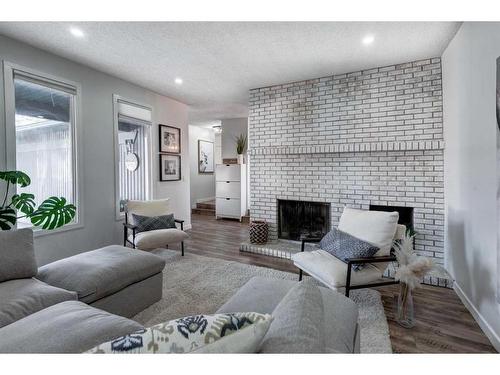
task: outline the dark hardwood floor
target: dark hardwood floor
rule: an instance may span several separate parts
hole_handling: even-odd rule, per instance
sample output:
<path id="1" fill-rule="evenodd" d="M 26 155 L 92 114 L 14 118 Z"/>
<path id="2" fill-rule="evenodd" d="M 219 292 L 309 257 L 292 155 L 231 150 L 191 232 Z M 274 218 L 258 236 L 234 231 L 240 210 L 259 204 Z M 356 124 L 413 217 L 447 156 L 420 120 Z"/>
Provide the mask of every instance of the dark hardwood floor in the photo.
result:
<path id="1" fill-rule="evenodd" d="M 376 288 L 381 294 L 388 322 L 393 350 L 396 353 L 497 353 L 478 325 L 453 290 L 430 286 L 424 286 L 414 292 L 415 313 L 417 321 L 416 326 L 411 329 L 402 328 L 394 321 L 394 310 L 397 303 L 398 285 Z M 201 255 L 235 261 L 297 273 L 298 271 L 289 260 L 276 258 L 255 254 L 239 252 L 239 243 L 248 239 L 248 224 L 244 224 L 231 220 L 215 220 L 214 216 L 192 215 L 192 228 L 189 232 L 190 238 L 186 241 L 187 251 Z"/>

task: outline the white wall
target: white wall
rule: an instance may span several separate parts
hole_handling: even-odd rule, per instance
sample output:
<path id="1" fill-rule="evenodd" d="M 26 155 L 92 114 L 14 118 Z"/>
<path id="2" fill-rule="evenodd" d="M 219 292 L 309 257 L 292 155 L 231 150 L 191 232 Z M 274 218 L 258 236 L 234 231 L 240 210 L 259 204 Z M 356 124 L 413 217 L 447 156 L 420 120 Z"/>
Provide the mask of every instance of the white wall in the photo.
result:
<path id="1" fill-rule="evenodd" d="M 241 134 L 248 135 L 248 118 L 236 118 L 234 119 L 227 119 L 221 120 L 222 135 L 221 136 L 222 158 L 237 158 L 236 145 L 234 138 Z"/>
<path id="2" fill-rule="evenodd" d="M 210 199 L 215 197 L 215 174 L 200 174 L 198 171 L 198 141 L 203 140 L 215 142 L 215 135 L 212 129 L 189 125 L 189 147 L 190 169 L 190 187 L 191 191 L 190 196 L 191 207 L 195 207 L 197 202 L 206 199 Z"/>
<path id="3" fill-rule="evenodd" d="M 36 255 L 40 265 L 54 260 L 114 243 L 120 243 L 122 238 L 121 224 L 115 220 L 114 156 L 113 112 L 112 95 L 117 94 L 125 98 L 151 106 L 153 110 L 153 176 L 154 180 L 153 193 L 156 198 L 171 197 L 174 212 L 176 217 L 186 220 L 187 227 L 190 227 L 189 169 L 187 105 L 124 81 L 8 38 L 0 36 L 0 59 L 46 73 L 81 83 L 81 137 L 79 141 L 83 171 L 83 228 L 39 237 L 35 239 Z M 182 180 L 177 182 L 159 182 L 158 173 L 158 123 L 181 127 L 182 141 Z M 3 74 L 0 79 L 0 170 L 6 167 L 5 142 L 5 119 Z"/>
<path id="4" fill-rule="evenodd" d="M 496 60 L 500 55 L 500 23 L 464 23 L 442 56 L 443 80 L 445 154 L 445 207 L 446 239 L 445 256 L 447 268 L 456 279 L 456 290 L 497 349 L 500 350 L 500 306 L 496 300 L 498 278 L 496 233 L 498 228 L 496 212 L 496 128 L 495 105 L 496 81 Z"/>
<path id="5" fill-rule="evenodd" d="M 222 131 L 221 138 L 222 158 L 236 158 L 237 156 L 235 138 L 241 134 L 247 135 L 247 148 L 248 146 L 248 118 L 236 118 L 234 119 L 225 119 L 221 120 L 221 127 Z M 250 176 L 250 162 L 248 158 L 247 150 L 245 150 L 244 155 L 247 171 L 247 176 Z M 250 207 L 250 178 L 247 178 L 247 207 Z"/>

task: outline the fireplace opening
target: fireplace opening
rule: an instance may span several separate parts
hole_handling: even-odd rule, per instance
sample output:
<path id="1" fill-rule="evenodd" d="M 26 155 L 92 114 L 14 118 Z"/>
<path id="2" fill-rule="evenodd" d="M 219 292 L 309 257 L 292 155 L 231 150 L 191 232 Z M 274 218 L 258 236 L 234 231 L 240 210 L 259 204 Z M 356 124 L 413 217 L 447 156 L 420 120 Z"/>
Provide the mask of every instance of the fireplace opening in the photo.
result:
<path id="1" fill-rule="evenodd" d="M 369 210 L 380 211 L 384 211 L 391 212 L 396 211 L 399 213 L 399 217 L 398 224 L 405 225 L 407 229 L 414 230 L 413 221 L 413 207 L 392 206 L 374 205 L 370 205 Z"/>
<path id="2" fill-rule="evenodd" d="M 299 240 L 305 236 L 312 237 L 323 237 L 330 229 L 330 203 L 300 201 L 288 200 L 278 200 L 278 236 L 280 239 Z"/>

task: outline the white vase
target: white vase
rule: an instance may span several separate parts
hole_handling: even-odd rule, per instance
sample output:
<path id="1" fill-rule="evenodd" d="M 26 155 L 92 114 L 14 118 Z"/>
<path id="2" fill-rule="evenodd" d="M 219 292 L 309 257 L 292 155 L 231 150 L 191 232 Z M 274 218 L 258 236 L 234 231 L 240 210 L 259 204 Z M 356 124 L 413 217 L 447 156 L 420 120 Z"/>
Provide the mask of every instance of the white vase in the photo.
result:
<path id="1" fill-rule="evenodd" d="M 242 154 L 238 154 L 238 164 L 244 164 L 244 155 Z"/>

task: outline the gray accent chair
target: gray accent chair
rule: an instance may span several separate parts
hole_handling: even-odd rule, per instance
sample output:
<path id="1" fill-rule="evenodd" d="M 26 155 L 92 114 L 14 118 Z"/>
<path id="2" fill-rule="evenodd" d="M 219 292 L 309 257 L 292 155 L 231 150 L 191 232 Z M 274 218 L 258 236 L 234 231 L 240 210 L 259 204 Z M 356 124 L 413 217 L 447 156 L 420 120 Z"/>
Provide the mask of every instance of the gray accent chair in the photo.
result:
<path id="1" fill-rule="evenodd" d="M 134 249 L 147 250 L 152 250 L 158 248 L 168 247 L 170 244 L 181 243 L 181 255 L 184 256 L 184 240 L 189 237 L 184 231 L 184 220 L 174 219 L 175 223 L 180 225 L 180 229 L 175 228 L 152 230 L 150 231 L 137 233 L 137 227 L 133 221 L 132 214 L 151 217 L 168 215 L 173 214 L 169 203 L 170 199 L 161 199 L 157 200 L 140 201 L 138 200 L 128 200 L 125 204 L 125 216 L 123 241 L 125 247 L 129 243 Z"/>

